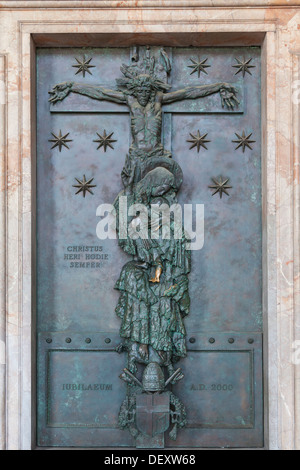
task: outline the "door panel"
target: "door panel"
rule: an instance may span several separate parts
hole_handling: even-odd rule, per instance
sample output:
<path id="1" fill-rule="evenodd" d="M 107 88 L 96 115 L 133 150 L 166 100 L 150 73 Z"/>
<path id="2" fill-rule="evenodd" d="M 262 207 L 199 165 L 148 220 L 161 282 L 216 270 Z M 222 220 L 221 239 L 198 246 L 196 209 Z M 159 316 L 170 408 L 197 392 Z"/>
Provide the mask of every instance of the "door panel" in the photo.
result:
<path id="1" fill-rule="evenodd" d="M 100 84 L 112 89 L 121 76 L 120 65 L 132 63 L 133 49 L 122 47 L 89 49 L 51 48 L 37 49 L 37 242 L 38 446 L 113 447 L 136 445 L 129 431 L 118 429 L 118 412 L 126 393 L 126 386 L 118 377 L 126 364 L 126 355 L 114 351 L 120 342 L 120 321 L 115 312 L 119 294 L 114 288 L 123 266 L 131 259 L 120 248 L 116 239 L 98 240 L 95 227 L 100 220 L 95 211 L 100 204 L 112 204 L 122 187 L 120 175 L 131 143 L 129 110 L 127 106 L 96 100 L 74 93 L 54 106 L 48 103 L 48 92 L 57 82 L 74 81 L 89 85 Z M 239 106 L 232 110 L 222 108 L 219 94 L 165 105 L 163 109 L 163 143 L 183 170 L 184 180 L 179 193 L 179 204 L 204 204 L 204 248 L 192 252 L 192 266 L 189 278 L 191 309 L 184 321 L 187 332 L 187 357 L 178 363 L 186 377 L 171 389 L 186 406 L 188 425 L 179 431 L 175 442 L 165 436 L 165 447 L 263 447 L 262 345 L 262 271 L 260 89 L 260 48 L 166 48 L 172 68 L 168 81 L 174 90 L 189 86 L 223 82 L 234 84 L 238 92 Z M 212 195 L 212 179 L 229 179 L 229 196 Z M 210 141 L 198 151 L 187 142 L 198 131 Z M 208 58 L 206 73 L 192 73 L 188 66 L 199 59 Z M 94 187 L 84 196 L 74 186 L 85 177 Z M 104 151 L 97 141 L 104 131 L 115 141 Z M 73 67 L 85 58 L 91 58 L 89 72 L 74 74 L 80 69 Z M 232 66 L 249 59 L 254 67 L 244 73 Z M 244 132 L 252 142 L 244 150 L 235 143 Z M 65 145 L 53 147 L 58 135 L 65 136 Z"/>

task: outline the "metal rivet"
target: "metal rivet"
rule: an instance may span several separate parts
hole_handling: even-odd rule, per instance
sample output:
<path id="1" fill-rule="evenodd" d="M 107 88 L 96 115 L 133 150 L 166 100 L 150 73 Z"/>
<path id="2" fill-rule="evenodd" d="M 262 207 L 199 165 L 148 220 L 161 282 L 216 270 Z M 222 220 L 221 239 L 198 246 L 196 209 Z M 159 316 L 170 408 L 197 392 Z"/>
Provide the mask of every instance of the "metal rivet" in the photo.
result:
<path id="1" fill-rule="evenodd" d="M 71 343 L 72 339 L 71 341 L 71 338 L 66 338 L 65 342 L 66 340 L 66 343 Z"/>
<path id="2" fill-rule="evenodd" d="M 51 338 L 47 338 L 46 341 L 48 344 L 52 343 L 52 339 Z"/>
<path id="3" fill-rule="evenodd" d="M 194 343 L 196 342 L 196 339 L 193 337 L 192 336 L 189 340 L 189 342 L 193 344 Z"/>
<path id="4" fill-rule="evenodd" d="M 209 341 L 211 344 L 215 343 L 215 338 L 210 338 Z"/>
<path id="5" fill-rule="evenodd" d="M 249 338 L 248 341 L 249 344 L 253 344 L 254 343 L 254 339 L 253 338 Z"/>
<path id="6" fill-rule="evenodd" d="M 105 340 L 105 344 L 106 342 L 107 344 L 111 343 L 111 339 L 110 338 L 106 338 Z"/>
<path id="7" fill-rule="evenodd" d="M 91 343 L 91 339 L 90 338 L 86 338 L 85 341 L 87 344 Z"/>
<path id="8" fill-rule="evenodd" d="M 235 338 L 229 338 L 228 341 L 228 343 L 233 344 L 235 340 L 233 339 Z"/>

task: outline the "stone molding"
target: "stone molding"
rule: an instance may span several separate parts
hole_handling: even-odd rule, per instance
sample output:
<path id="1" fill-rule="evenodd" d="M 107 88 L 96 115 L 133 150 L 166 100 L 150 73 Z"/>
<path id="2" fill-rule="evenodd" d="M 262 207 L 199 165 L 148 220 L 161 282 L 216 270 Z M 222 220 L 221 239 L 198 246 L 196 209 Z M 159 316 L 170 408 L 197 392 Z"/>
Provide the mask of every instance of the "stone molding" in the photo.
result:
<path id="1" fill-rule="evenodd" d="M 6 384 L 6 147 L 7 125 L 7 69 L 6 71 L 7 56 L 0 54 L 0 226 L 3 228 L 0 232 L 0 257 L 1 261 L 0 268 L 0 353 L 0 450 L 6 449 L 5 448 L 6 419 L 5 419 L 6 397 L 5 382 Z"/>

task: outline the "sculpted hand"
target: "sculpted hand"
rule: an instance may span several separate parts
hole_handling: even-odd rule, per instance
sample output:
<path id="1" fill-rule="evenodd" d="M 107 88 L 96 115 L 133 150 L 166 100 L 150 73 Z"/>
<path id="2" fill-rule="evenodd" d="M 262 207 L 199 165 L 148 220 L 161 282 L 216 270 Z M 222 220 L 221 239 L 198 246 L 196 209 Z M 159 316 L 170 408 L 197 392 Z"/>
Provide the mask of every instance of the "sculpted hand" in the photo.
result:
<path id="1" fill-rule="evenodd" d="M 185 292 L 187 289 L 188 291 L 188 280 L 186 276 L 182 277 L 184 278 L 179 279 L 177 283 L 171 286 L 164 292 L 164 296 L 167 297 L 175 297 L 181 298 Z"/>
<path id="2" fill-rule="evenodd" d="M 124 167 L 121 173 L 121 177 L 124 187 L 125 187 L 129 186 L 132 182 L 133 178 L 132 177 L 131 169 Z"/>
<path id="3" fill-rule="evenodd" d="M 57 102 L 58 101 L 62 101 L 70 92 L 72 88 L 73 84 L 73 82 L 63 82 L 65 83 L 58 84 L 53 87 L 51 91 L 47 92 L 51 95 L 53 95 L 49 98 L 49 102 L 53 104 Z"/>
<path id="4" fill-rule="evenodd" d="M 166 290 L 165 291 L 163 295 L 166 297 L 171 297 L 177 294 L 179 288 L 178 284 L 175 284 L 173 285 Z"/>
<path id="5" fill-rule="evenodd" d="M 128 156 L 126 159 L 125 165 L 121 173 L 121 177 L 123 184 L 125 188 L 128 188 L 128 193 L 130 194 L 131 192 L 135 177 L 136 169 L 136 165 L 132 166 L 129 162 Z"/>
<path id="6" fill-rule="evenodd" d="M 224 109 L 225 105 L 228 109 L 234 109 L 234 106 L 239 104 L 240 103 L 236 97 L 238 91 L 236 88 L 229 84 L 223 83 L 220 92 L 222 102 L 222 106 Z"/>

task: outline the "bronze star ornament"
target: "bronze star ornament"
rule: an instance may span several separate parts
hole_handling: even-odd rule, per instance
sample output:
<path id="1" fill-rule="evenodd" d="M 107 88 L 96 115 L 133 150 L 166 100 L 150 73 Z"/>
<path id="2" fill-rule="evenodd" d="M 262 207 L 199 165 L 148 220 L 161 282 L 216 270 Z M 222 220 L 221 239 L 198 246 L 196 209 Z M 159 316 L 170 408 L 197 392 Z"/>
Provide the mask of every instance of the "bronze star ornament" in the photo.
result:
<path id="1" fill-rule="evenodd" d="M 71 142 L 73 140 L 67 138 L 69 134 L 70 133 L 68 133 L 63 136 L 61 131 L 60 129 L 58 137 L 56 134 L 55 134 L 51 132 L 51 133 L 54 138 L 55 139 L 50 139 L 47 141 L 54 143 L 54 145 L 50 148 L 53 149 L 58 146 L 60 153 L 63 146 L 69 149 L 69 147 L 67 144 L 67 142 Z"/>
<path id="2" fill-rule="evenodd" d="M 201 136 L 200 133 L 199 129 L 197 132 L 197 135 L 193 135 L 191 132 L 190 135 L 192 138 L 193 139 L 188 139 L 187 142 L 192 143 L 190 150 L 194 148 L 195 147 L 197 147 L 197 152 L 199 153 L 201 147 L 202 147 L 207 150 L 208 150 L 205 144 L 211 142 L 211 141 L 206 139 L 208 133 L 205 134 Z"/>
<path id="3" fill-rule="evenodd" d="M 241 137 L 239 134 L 235 133 L 238 139 L 239 140 L 234 140 L 231 142 L 235 143 L 239 144 L 238 145 L 235 150 L 237 150 L 242 147 L 244 153 L 247 146 L 250 150 L 254 150 L 253 149 L 250 144 L 257 142 L 254 140 L 250 140 L 252 133 L 246 136 L 245 132 L 244 130 Z"/>
<path id="4" fill-rule="evenodd" d="M 192 61 L 192 65 L 190 65 L 186 66 L 193 69 L 191 73 L 189 74 L 191 75 L 197 72 L 198 74 L 198 78 L 200 78 L 201 71 L 208 75 L 207 71 L 204 69 L 211 67 L 211 65 L 206 64 L 208 58 L 205 59 L 201 61 L 199 57 L 199 59 L 198 62 L 191 58 L 190 59 L 191 63 Z"/>
<path id="5" fill-rule="evenodd" d="M 87 181 L 85 175 L 83 175 L 83 177 L 82 181 L 75 177 L 75 179 L 78 183 L 77 185 L 73 185 L 74 188 L 78 188 L 78 191 L 74 194 L 76 195 L 82 192 L 83 197 L 85 197 L 86 193 L 87 192 L 88 192 L 93 195 L 94 194 L 92 190 L 90 189 L 96 187 L 96 185 L 93 185 L 91 184 L 94 179 L 95 178 L 92 178 Z"/>
<path id="6" fill-rule="evenodd" d="M 103 147 L 105 153 L 107 149 L 107 147 L 109 147 L 113 149 L 115 148 L 111 145 L 113 142 L 117 142 L 118 141 L 111 138 L 114 133 L 115 132 L 111 132 L 108 136 L 106 133 L 106 130 L 104 130 L 103 135 L 101 135 L 97 132 L 99 139 L 94 140 L 93 142 L 99 143 L 99 145 L 97 148 L 97 150 Z"/>
<path id="7" fill-rule="evenodd" d="M 212 178 L 212 180 L 214 183 L 215 184 L 208 187 L 215 190 L 214 191 L 212 194 L 213 197 L 218 192 L 221 200 L 223 193 L 224 193 L 228 196 L 229 196 L 229 192 L 228 194 L 227 190 L 232 188 L 232 186 L 228 186 L 229 178 L 228 178 L 224 180 L 223 179 L 221 175 L 218 182 L 217 178 Z"/>
<path id="8" fill-rule="evenodd" d="M 249 69 L 257 67 L 254 65 L 250 65 L 250 64 L 253 59 L 251 58 L 247 60 L 243 59 L 243 61 L 240 60 L 236 58 L 235 59 L 237 62 L 238 63 L 232 66 L 234 68 L 238 68 L 238 69 L 235 75 L 242 73 L 244 78 L 246 73 L 252 75 Z"/>
<path id="9" fill-rule="evenodd" d="M 75 59 L 77 62 L 77 64 L 76 65 L 72 65 L 72 67 L 77 68 L 78 68 L 77 72 L 74 74 L 76 75 L 80 73 L 82 73 L 83 77 L 85 77 L 85 74 L 86 72 L 92 75 L 91 71 L 88 69 L 96 67 L 94 65 L 90 65 L 92 58 L 86 59 L 85 55 L 81 61 L 75 57 Z"/>

